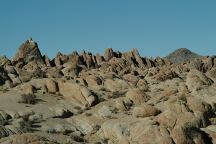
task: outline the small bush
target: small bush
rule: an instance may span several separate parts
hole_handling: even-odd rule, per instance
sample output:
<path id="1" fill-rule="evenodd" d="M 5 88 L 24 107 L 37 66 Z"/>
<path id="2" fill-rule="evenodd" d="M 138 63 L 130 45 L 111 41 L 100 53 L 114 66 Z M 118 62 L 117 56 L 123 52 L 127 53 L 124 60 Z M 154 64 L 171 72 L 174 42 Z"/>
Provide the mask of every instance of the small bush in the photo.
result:
<path id="1" fill-rule="evenodd" d="M 123 105 L 125 106 L 126 110 L 130 110 L 133 105 L 134 105 L 132 101 L 124 102 L 123 100 Z"/>
<path id="2" fill-rule="evenodd" d="M 88 117 L 92 116 L 92 113 L 86 113 L 84 114 Z"/>
<path id="3" fill-rule="evenodd" d="M 115 98 L 124 97 L 126 93 L 127 92 L 122 92 L 116 91 L 118 92 L 113 92 L 112 94 L 112 98 L 117 99 Z"/>
<path id="4" fill-rule="evenodd" d="M 22 133 L 32 132 L 34 130 L 33 127 L 34 122 L 30 120 L 29 119 L 29 115 L 25 115 L 27 116 L 22 117 L 23 119 L 24 120 L 19 123 L 20 124 L 19 129 Z"/>
<path id="5" fill-rule="evenodd" d="M 9 89 L 2 87 L 4 86 L 0 86 L 0 90 L 2 93 L 6 93 L 8 90 Z"/>
<path id="6" fill-rule="evenodd" d="M 75 135 L 71 135 L 71 137 L 74 141 L 79 142 L 86 142 L 86 140 L 81 136 Z"/>
<path id="7" fill-rule="evenodd" d="M 75 106 L 74 109 L 79 110 L 83 109 L 79 106 Z"/>
<path id="8" fill-rule="evenodd" d="M 31 104 L 35 104 L 37 102 L 36 95 L 32 94 L 22 94 L 21 97 L 20 102 L 19 100 L 20 103 Z"/>
<path id="9" fill-rule="evenodd" d="M 24 120 L 23 123 L 21 123 L 19 130 L 24 133 L 31 132 L 33 131 L 32 124 L 33 126 L 33 122 L 32 122 L 28 120 Z"/>
<path id="10" fill-rule="evenodd" d="M 49 130 L 48 128 L 46 132 L 52 134 L 57 134 L 57 131 L 53 128 L 49 128 Z"/>
<path id="11" fill-rule="evenodd" d="M 8 124 L 8 121 L 4 119 L 1 119 L 0 117 L 0 126 L 4 126 Z"/>

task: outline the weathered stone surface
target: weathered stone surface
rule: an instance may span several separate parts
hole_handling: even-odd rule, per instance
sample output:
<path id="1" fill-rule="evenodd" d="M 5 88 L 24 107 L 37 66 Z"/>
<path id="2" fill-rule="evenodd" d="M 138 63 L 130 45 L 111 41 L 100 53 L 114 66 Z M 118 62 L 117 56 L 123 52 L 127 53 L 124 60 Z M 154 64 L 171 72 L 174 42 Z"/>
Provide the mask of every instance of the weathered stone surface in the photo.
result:
<path id="1" fill-rule="evenodd" d="M 38 46 L 39 45 L 35 42 L 30 38 L 30 39 L 26 41 L 26 42 L 21 45 L 17 53 L 13 59 L 13 61 L 16 61 L 14 62 L 21 60 L 19 59 L 23 59 L 25 63 L 29 63 L 30 61 L 34 61 L 40 64 L 44 64 L 44 62 L 39 49 Z"/>
<path id="2" fill-rule="evenodd" d="M 165 69 L 160 70 L 160 72 L 154 76 L 155 79 L 161 81 L 165 81 L 169 79 L 178 78 L 179 77 L 175 72 L 171 70 L 167 70 L 167 68 Z"/>
<path id="3" fill-rule="evenodd" d="M 155 116 L 159 114 L 161 112 L 159 110 L 152 106 L 144 103 L 139 106 L 135 107 L 134 107 L 133 111 L 133 115 L 137 117 L 144 117 Z"/>
<path id="4" fill-rule="evenodd" d="M 193 92 L 194 92 L 203 88 L 203 86 L 208 86 L 212 84 L 214 82 L 204 74 L 201 72 L 197 70 L 191 70 L 187 75 L 186 81 L 186 85 L 187 85 L 189 90 Z"/>
<path id="5" fill-rule="evenodd" d="M 68 56 L 63 54 L 59 52 L 54 59 L 55 66 L 57 67 L 61 66 L 68 61 L 69 57 L 68 59 Z"/>
<path id="6" fill-rule="evenodd" d="M 92 87 L 99 87 L 97 86 L 102 85 L 102 79 L 99 77 L 93 75 L 89 75 L 89 76 L 84 77 L 84 80 L 87 84 L 87 86 Z"/>
<path id="7" fill-rule="evenodd" d="M 52 109 L 55 113 L 55 117 L 58 118 L 67 118 L 72 116 L 74 114 L 72 112 L 65 108 L 64 107 L 56 106 L 57 107 L 53 107 Z"/>
<path id="8" fill-rule="evenodd" d="M 151 97 L 146 94 L 145 93 L 144 91 L 137 89 L 132 89 L 130 90 L 126 93 L 126 98 L 130 100 L 130 102 L 131 100 L 133 104 L 138 105 L 143 104 L 141 103 L 147 102 L 150 98 Z"/>
<path id="9" fill-rule="evenodd" d="M 199 98 L 195 97 L 187 97 L 187 104 L 191 111 L 192 110 L 194 112 L 200 112 L 204 114 L 205 116 L 210 117 L 214 115 L 213 110 L 211 105 L 203 101 Z"/>
<path id="10" fill-rule="evenodd" d="M 120 91 L 128 88 L 128 83 L 126 81 L 119 79 L 115 78 L 112 80 L 113 79 L 109 79 L 105 80 L 104 85 L 105 88 L 113 92 L 118 91 Z"/>
<path id="11" fill-rule="evenodd" d="M 106 105 L 102 106 L 98 111 L 99 115 L 105 118 L 107 117 L 111 117 L 112 114 L 114 110 L 114 108 L 110 106 Z"/>
<path id="12" fill-rule="evenodd" d="M 78 85 L 79 84 L 77 84 L 63 81 L 59 81 L 58 84 L 59 90 L 60 92 L 64 97 L 65 98 L 72 101 L 73 102 L 77 103 L 84 106 L 92 106 L 95 102 L 96 104 L 97 100 L 96 96 L 92 95 L 92 94 L 86 87 Z"/>
<path id="13" fill-rule="evenodd" d="M 54 80 L 50 79 L 46 79 L 46 86 L 49 93 L 56 93 L 58 90 L 57 84 Z"/>

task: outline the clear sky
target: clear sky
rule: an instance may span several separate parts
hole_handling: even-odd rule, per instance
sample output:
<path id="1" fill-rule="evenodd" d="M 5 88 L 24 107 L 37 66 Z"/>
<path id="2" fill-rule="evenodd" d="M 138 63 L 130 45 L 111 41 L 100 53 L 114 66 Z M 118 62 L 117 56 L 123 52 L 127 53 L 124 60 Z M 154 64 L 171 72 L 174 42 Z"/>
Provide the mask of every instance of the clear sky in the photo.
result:
<path id="1" fill-rule="evenodd" d="M 80 51 L 84 49 L 94 53 L 98 52 L 103 53 L 105 47 L 111 47 L 116 50 L 127 51 L 133 48 L 137 48 L 142 56 L 164 56 L 178 48 L 186 47 L 193 51 L 203 55 L 212 55 L 216 54 L 216 0 L 0 0 L 0 55 L 5 55 L 12 58 L 20 44 L 30 37 L 37 41 L 41 50 L 42 54 L 48 54 L 48 56 L 53 57 L 60 51 L 64 53 L 70 53 L 75 50 Z"/>

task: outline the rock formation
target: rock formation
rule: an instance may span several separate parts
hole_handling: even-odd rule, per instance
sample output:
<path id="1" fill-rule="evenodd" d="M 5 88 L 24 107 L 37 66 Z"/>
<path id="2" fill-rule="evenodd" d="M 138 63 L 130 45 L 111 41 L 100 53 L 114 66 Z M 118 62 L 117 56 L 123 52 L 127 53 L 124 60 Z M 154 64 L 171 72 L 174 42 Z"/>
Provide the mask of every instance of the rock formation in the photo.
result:
<path id="1" fill-rule="evenodd" d="M 179 49 L 178 49 L 167 56 L 166 58 L 172 62 L 177 63 L 185 62 L 191 60 L 193 60 L 197 58 L 198 60 L 198 58 L 202 58 L 203 57 L 197 54 L 192 52 L 186 48 L 181 48 Z"/>
<path id="2" fill-rule="evenodd" d="M 180 49 L 172 53 L 165 58 L 152 58 L 142 57 L 136 48 L 124 53 L 116 52 L 110 48 L 105 49 L 105 53 L 103 56 L 97 53 L 96 55 L 85 51 L 79 53 L 75 51 L 70 54 L 63 54 L 59 52 L 54 59 L 50 59 L 47 55 L 42 56 L 37 43 L 30 39 L 22 44 L 14 58 L 11 60 L 4 56 L 0 58 L 0 143 L 24 144 L 31 143 L 51 143 L 55 144 L 82 143 L 127 144 L 131 143 L 144 144 L 152 144 L 156 143 L 167 144 L 185 144 L 189 143 L 198 144 L 210 144 L 216 142 L 216 83 L 216 57 L 212 56 L 202 57 L 186 49 Z M 34 103 L 29 103 L 29 101 L 34 101 Z"/>
<path id="3" fill-rule="evenodd" d="M 26 63 L 33 61 L 38 62 L 36 63 L 43 64 L 44 62 L 42 56 L 37 43 L 30 38 L 30 39 L 26 41 L 26 42 L 22 44 L 18 50 L 18 51 L 13 59 L 13 62 L 19 62 L 17 61 L 22 60 Z"/>

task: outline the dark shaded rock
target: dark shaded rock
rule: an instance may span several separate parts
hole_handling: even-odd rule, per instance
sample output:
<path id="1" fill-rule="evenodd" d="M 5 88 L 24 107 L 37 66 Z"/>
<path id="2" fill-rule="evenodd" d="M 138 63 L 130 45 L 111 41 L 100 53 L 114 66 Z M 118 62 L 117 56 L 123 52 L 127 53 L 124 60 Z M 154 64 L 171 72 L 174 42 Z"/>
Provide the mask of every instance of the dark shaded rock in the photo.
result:
<path id="1" fill-rule="evenodd" d="M 172 62 L 175 63 L 180 63 L 185 62 L 196 59 L 197 58 L 201 58 L 203 57 L 199 55 L 193 52 L 192 52 L 186 48 L 181 48 L 179 49 L 178 49 L 167 56 L 164 58 L 166 58 Z"/>
<path id="2" fill-rule="evenodd" d="M 9 79 L 9 78 L 6 72 L 3 67 L 0 66 L 0 85 L 3 85 L 7 79 L 8 81 Z"/>
<path id="3" fill-rule="evenodd" d="M 11 135 L 16 134 L 11 130 L 2 126 L 0 126 L 0 139 L 4 137 L 7 137 Z"/>

